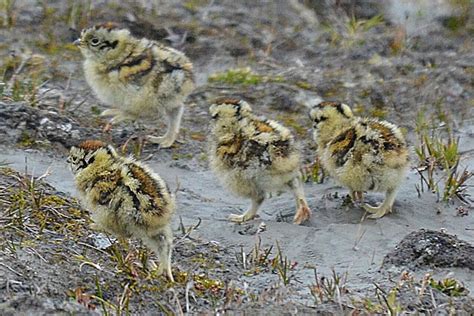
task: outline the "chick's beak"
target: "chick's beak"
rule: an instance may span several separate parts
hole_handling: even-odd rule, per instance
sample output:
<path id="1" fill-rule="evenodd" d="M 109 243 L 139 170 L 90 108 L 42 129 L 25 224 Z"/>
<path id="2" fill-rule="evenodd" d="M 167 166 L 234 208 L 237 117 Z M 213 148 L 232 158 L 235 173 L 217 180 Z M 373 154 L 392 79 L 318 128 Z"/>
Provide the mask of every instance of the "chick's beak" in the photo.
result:
<path id="1" fill-rule="evenodd" d="M 72 43 L 77 46 L 81 45 L 81 39 L 80 38 L 76 40 Z"/>

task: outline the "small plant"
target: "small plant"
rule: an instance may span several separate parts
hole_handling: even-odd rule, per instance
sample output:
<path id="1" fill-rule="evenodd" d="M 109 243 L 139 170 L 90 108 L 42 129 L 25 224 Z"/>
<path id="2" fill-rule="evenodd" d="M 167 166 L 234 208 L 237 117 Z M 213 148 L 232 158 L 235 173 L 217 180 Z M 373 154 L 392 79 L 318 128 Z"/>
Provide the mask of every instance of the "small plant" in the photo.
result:
<path id="1" fill-rule="evenodd" d="M 284 78 L 280 76 L 273 77 L 260 75 L 253 72 L 249 66 L 245 68 L 240 68 L 230 69 L 224 72 L 216 73 L 209 76 L 208 81 L 212 83 L 222 83 L 236 85 L 238 84 L 243 85 L 257 85 L 262 83 L 271 82 L 283 82 Z"/>
<path id="2" fill-rule="evenodd" d="M 260 236 L 257 236 L 257 241 L 254 246 L 247 260 L 252 266 L 252 269 L 257 270 L 261 267 L 266 267 L 269 265 L 270 261 L 269 257 L 272 251 L 273 247 L 274 246 L 271 246 L 262 250 L 261 245 L 261 240 Z"/>
<path id="3" fill-rule="evenodd" d="M 347 278 L 347 271 L 345 274 L 341 275 L 335 271 L 334 267 L 330 278 L 323 276 L 319 276 L 316 269 L 314 269 L 315 284 L 310 286 L 310 291 L 317 304 L 320 304 L 326 302 L 338 302 L 340 303 L 342 295 L 348 293 L 348 290 L 346 286 Z"/>
<path id="4" fill-rule="evenodd" d="M 365 32 L 383 23 L 384 19 L 382 15 L 377 15 L 367 20 L 363 19 L 356 19 L 354 15 L 349 21 L 346 26 L 346 28 L 348 35 L 353 37 L 357 35 L 362 32 Z"/>
<path id="5" fill-rule="evenodd" d="M 467 295 L 467 290 L 460 282 L 455 279 L 451 278 L 448 278 L 437 281 L 432 278 L 431 277 L 429 284 L 431 287 L 436 289 L 449 296 L 460 296 Z"/>
<path id="6" fill-rule="evenodd" d="M 89 22 L 91 15 L 93 11 L 92 0 L 82 1 L 76 1 L 68 0 L 68 5 L 66 17 L 66 21 L 70 28 L 77 30 L 77 29 L 81 29 L 87 26 Z"/>
<path id="7" fill-rule="evenodd" d="M 406 43 L 406 30 L 404 26 L 400 25 L 401 26 L 397 26 L 394 30 L 393 38 L 390 43 L 389 46 L 391 50 L 392 54 L 397 55 L 395 54 L 399 54 L 405 49 Z"/>
<path id="8" fill-rule="evenodd" d="M 15 23 L 15 18 L 16 20 L 15 13 L 15 9 L 14 11 L 15 5 L 16 0 L 4 0 L 0 1 L 0 10 L 1 14 L 0 18 L 0 22 L 3 27 L 12 27 Z"/>
<path id="9" fill-rule="evenodd" d="M 469 204 L 466 198 L 469 195 L 466 191 L 468 187 L 467 182 L 472 178 L 473 174 L 465 168 L 462 172 L 458 170 L 458 165 L 456 165 L 455 168 L 452 168 L 446 180 L 443 195 L 443 201 L 447 201 L 455 196 L 463 202 Z"/>
<path id="10" fill-rule="evenodd" d="M 365 19 L 358 19 L 353 15 L 340 31 L 336 30 L 333 26 L 327 25 L 325 27 L 326 31 L 330 36 L 330 40 L 332 44 L 341 44 L 344 46 L 349 47 L 357 43 L 363 44 L 363 42 L 360 35 L 381 24 L 384 23 L 384 19 L 382 15 L 377 15 L 367 20 Z"/>
<path id="11" fill-rule="evenodd" d="M 94 299 L 93 295 L 84 292 L 85 290 L 84 288 L 80 287 L 79 287 L 74 290 L 75 291 L 69 290 L 67 293 L 68 296 L 75 301 L 80 304 L 87 308 L 89 310 L 95 310 L 96 308 L 95 304 L 92 302 Z M 106 311 L 104 315 L 107 315 Z"/>
<path id="12" fill-rule="evenodd" d="M 197 0 L 186 0 L 185 2 L 184 0 L 183 7 L 186 9 L 194 13 L 198 11 L 199 8 L 207 4 L 208 2 L 209 1 Z"/>
<path id="13" fill-rule="evenodd" d="M 284 285 L 288 285 L 293 277 L 290 273 L 290 269 L 291 271 L 296 265 L 296 263 L 292 264 L 288 259 L 286 255 L 284 256 L 279 245 L 278 241 L 276 242 L 277 248 L 277 253 L 276 257 L 271 260 L 271 265 L 274 271 L 278 272 L 277 273 Z"/>
<path id="14" fill-rule="evenodd" d="M 35 106 L 38 102 L 40 98 L 39 89 L 45 85 L 48 80 L 44 77 L 45 69 L 45 60 L 42 55 L 25 53 L 25 54 L 12 55 L 5 59 L 0 67 L 0 99 L 11 101 L 27 101 L 31 106 Z"/>
<path id="15" fill-rule="evenodd" d="M 398 287 L 395 287 L 389 290 L 388 292 L 384 291 L 381 287 L 374 283 L 374 284 L 376 288 L 376 296 L 380 304 L 388 313 L 388 314 L 392 316 L 399 315 L 402 310 L 402 307 L 398 300 L 398 299 L 397 295 L 399 291 Z"/>
<path id="16" fill-rule="evenodd" d="M 424 112 L 419 112 L 417 116 L 416 125 L 416 130 L 419 140 L 419 144 L 414 148 L 419 161 L 419 167 L 416 169 L 420 176 L 420 184 L 415 186 L 419 195 L 424 191 L 424 187 L 433 192 L 441 196 L 442 201 L 449 201 L 455 196 L 461 201 L 468 204 L 467 198 L 467 184 L 473 175 L 467 168 L 460 170 L 459 166 L 461 157 L 459 150 L 459 138 L 455 138 L 452 134 L 449 122 L 449 117 L 438 105 L 435 121 L 441 122 L 442 130 L 429 125 Z M 442 185 L 439 184 L 443 180 Z"/>
<path id="17" fill-rule="evenodd" d="M 287 256 L 283 254 L 283 253 L 277 240 L 276 244 L 277 254 L 273 257 L 271 257 L 274 246 L 262 249 L 261 246 L 261 239 L 257 234 L 257 241 L 252 249 L 247 255 L 242 247 L 241 250 L 237 255 L 237 260 L 241 263 L 243 268 L 249 272 L 246 274 L 258 274 L 265 270 L 277 274 L 284 285 L 288 285 L 293 278 L 292 270 L 296 267 L 297 263 L 289 260 Z"/>
<path id="18" fill-rule="evenodd" d="M 317 183 L 323 183 L 324 180 L 326 176 L 326 174 L 319 158 L 320 157 L 316 157 L 313 163 L 305 165 L 302 169 L 303 181 L 307 182 L 311 181 Z"/>

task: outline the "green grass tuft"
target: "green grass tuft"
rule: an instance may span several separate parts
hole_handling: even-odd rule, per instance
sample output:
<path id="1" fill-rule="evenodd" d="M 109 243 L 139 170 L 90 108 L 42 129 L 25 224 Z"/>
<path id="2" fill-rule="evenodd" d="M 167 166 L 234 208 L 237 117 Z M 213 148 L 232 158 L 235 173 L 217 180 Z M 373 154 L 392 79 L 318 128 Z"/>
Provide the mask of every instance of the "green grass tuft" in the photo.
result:
<path id="1" fill-rule="evenodd" d="M 268 82 L 283 82 L 284 78 L 281 76 L 266 76 L 254 73 L 249 66 L 245 68 L 240 68 L 230 69 L 224 72 L 216 73 L 209 76 L 208 81 L 212 83 L 221 83 L 235 85 L 256 85 Z"/>

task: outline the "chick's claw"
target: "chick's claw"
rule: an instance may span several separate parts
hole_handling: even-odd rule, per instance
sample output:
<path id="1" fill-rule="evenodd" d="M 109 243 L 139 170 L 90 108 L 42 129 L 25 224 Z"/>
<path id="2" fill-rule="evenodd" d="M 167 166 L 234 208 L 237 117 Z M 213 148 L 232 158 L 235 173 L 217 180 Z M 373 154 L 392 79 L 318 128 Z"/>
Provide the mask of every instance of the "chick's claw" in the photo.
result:
<path id="1" fill-rule="evenodd" d="M 382 217 L 387 214 L 391 212 L 391 208 L 382 205 L 378 207 L 374 207 L 368 204 L 364 204 L 363 207 L 366 212 L 367 212 L 372 214 L 368 216 L 368 218 L 373 219 L 377 219 Z"/>
<path id="2" fill-rule="evenodd" d="M 308 206 L 301 206 L 297 211 L 295 215 L 293 223 L 299 225 L 301 224 L 310 218 L 312 213 Z"/>
<path id="3" fill-rule="evenodd" d="M 250 220 L 256 217 L 255 216 L 255 215 L 245 213 L 243 214 L 233 214 L 229 215 L 228 219 L 233 222 L 240 223 L 242 223 Z"/>

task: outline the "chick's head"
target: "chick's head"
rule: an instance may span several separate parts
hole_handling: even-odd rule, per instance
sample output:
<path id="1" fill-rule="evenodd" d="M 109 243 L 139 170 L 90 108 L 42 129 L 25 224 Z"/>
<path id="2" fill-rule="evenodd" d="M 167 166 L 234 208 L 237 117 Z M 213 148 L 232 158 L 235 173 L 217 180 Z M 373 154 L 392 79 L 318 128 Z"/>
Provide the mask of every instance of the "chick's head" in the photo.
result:
<path id="1" fill-rule="evenodd" d="M 120 53 L 130 40 L 131 36 L 128 30 L 119 28 L 114 23 L 108 22 L 109 23 L 99 24 L 89 28 L 82 30 L 80 37 L 74 42 L 79 48 L 86 59 L 92 59 L 99 62 L 112 59 Z"/>
<path id="2" fill-rule="evenodd" d="M 69 154 L 67 158 L 67 162 L 73 174 L 76 174 L 86 167 L 90 164 L 93 163 L 98 156 L 105 156 L 114 157 L 117 155 L 112 147 L 108 146 L 103 142 L 96 140 L 87 140 L 80 143 L 76 148 L 75 146 L 71 147 Z"/>
<path id="3" fill-rule="evenodd" d="M 309 116 L 313 123 L 313 127 L 315 134 L 315 138 L 328 137 L 333 137 L 335 132 L 336 132 L 348 125 L 353 118 L 353 114 L 349 106 L 343 103 L 335 102 L 327 102 L 322 102 L 312 107 Z"/>
<path id="4" fill-rule="evenodd" d="M 215 134 L 230 133 L 235 132 L 239 127 L 239 122 L 245 117 L 249 115 L 252 111 L 250 105 L 246 102 L 241 100 L 235 99 L 224 98 L 216 100 L 210 107 L 209 110 L 212 118 L 212 122 L 211 127 Z"/>

